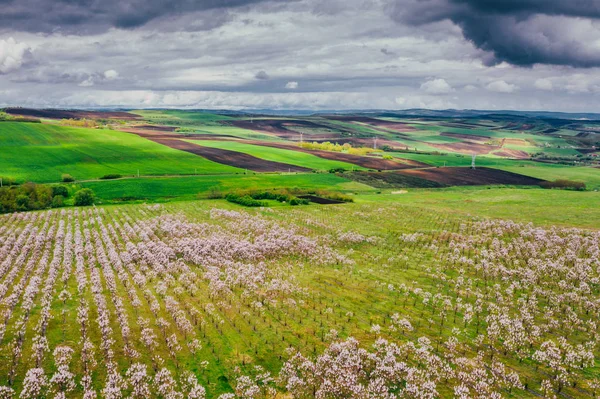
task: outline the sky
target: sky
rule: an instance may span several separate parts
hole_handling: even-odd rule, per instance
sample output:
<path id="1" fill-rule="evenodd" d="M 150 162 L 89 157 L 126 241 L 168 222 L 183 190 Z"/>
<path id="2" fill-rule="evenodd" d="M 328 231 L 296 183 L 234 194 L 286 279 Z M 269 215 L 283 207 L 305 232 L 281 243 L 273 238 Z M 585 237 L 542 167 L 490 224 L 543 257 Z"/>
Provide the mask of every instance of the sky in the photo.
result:
<path id="1" fill-rule="evenodd" d="M 0 106 L 71 108 L 82 107 L 322 110 L 429 108 L 433 109 L 540 110 L 575 112 L 600 112 L 600 0 L 169 0 L 0 0 Z"/>

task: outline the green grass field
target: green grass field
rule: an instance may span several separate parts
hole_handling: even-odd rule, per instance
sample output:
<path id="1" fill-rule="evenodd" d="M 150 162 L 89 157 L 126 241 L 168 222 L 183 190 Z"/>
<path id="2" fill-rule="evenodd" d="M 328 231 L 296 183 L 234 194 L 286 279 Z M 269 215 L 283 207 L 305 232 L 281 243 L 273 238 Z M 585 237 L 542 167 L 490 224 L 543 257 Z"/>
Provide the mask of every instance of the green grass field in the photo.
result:
<path id="1" fill-rule="evenodd" d="M 309 168 L 315 170 L 328 170 L 338 168 L 349 170 L 355 169 L 358 170 L 365 169 L 349 163 L 321 158 L 314 155 L 302 152 L 290 150 L 243 143 L 231 141 L 187 140 L 198 145 L 235 151 L 248 154 L 265 160 L 284 163 Z"/>
<path id="2" fill-rule="evenodd" d="M 498 168 L 501 169 L 534 177 L 547 180 L 564 179 L 578 181 L 582 181 L 586 183 L 587 189 L 594 190 L 600 190 L 600 168 L 588 167 L 577 167 L 560 165 L 544 164 L 537 164 L 535 165 L 526 165 L 525 167 L 513 166 L 503 166 Z"/>
<path id="3" fill-rule="evenodd" d="M 356 201 L 362 203 L 387 202 L 447 213 L 452 213 L 465 216 L 477 216 L 506 219 L 526 223 L 531 222 L 541 225 L 549 226 L 554 225 L 583 227 L 597 229 L 600 222 L 600 209 L 597 205 L 600 200 L 600 192 L 582 192 L 558 190 L 550 190 L 538 188 L 478 187 L 454 187 L 438 189 L 410 189 L 401 194 L 389 194 L 389 190 L 383 194 L 368 194 L 356 196 Z"/>
<path id="4" fill-rule="evenodd" d="M 108 181 L 100 181 L 83 183 L 79 186 L 92 189 L 101 200 L 113 200 L 125 198 L 154 200 L 183 199 L 196 198 L 196 196 L 205 197 L 210 190 L 215 189 L 225 192 L 241 190 L 277 189 L 281 188 L 320 189 L 349 192 L 375 192 L 376 190 L 368 186 L 350 181 L 332 174 L 261 174 L 209 176 L 171 177 L 158 178 L 124 179 Z"/>
<path id="5" fill-rule="evenodd" d="M 236 168 L 216 163 L 194 155 L 163 146 L 131 134 L 109 130 L 73 128 L 51 125 L 24 123 L 0 123 L 0 146 L 2 153 L 0 160 L 0 174 L 6 178 L 13 178 L 20 182 L 28 181 L 41 182 L 58 182 L 63 174 L 70 174 L 78 180 L 95 179 L 108 174 L 136 175 L 138 171 L 142 175 L 185 174 L 213 174 L 242 172 Z"/>

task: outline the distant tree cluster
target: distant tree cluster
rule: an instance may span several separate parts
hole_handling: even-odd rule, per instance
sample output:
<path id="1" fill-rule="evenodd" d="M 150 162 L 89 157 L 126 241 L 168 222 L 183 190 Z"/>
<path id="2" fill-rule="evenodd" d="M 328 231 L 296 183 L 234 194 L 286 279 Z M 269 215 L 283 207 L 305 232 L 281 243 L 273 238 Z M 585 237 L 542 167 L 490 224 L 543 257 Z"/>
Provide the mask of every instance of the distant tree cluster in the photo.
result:
<path id="1" fill-rule="evenodd" d="M 91 128 L 95 128 L 99 126 L 98 122 L 92 119 L 88 119 L 82 118 L 84 119 L 62 119 L 60 122 L 61 125 L 66 126 L 80 127 Z"/>
<path id="2" fill-rule="evenodd" d="M 341 145 L 338 143 L 333 143 L 326 141 L 328 142 L 317 143 L 319 142 L 303 142 L 298 144 L 302 148 L 310 150 L 321 150 L 346 153 L 358 155 L 365 155 L 373 152 L 377 152 L 378 150 L 372 148 L 364 147 L 359 147 L 357 148 L 348 143 Z"/>

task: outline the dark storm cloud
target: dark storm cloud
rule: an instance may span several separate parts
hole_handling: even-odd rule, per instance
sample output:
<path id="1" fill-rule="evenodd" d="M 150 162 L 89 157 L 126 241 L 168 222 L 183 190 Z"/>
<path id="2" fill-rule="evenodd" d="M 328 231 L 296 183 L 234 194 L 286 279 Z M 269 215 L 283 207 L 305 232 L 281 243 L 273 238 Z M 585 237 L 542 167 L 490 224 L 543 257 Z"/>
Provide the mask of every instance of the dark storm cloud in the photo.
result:
<path id="1" fill-rule="evenodd" d="M 256 79 L 261 80 L 268 80 L 269 78 L 269 76 L 266 71 L 262 70 L 255 75 L 255 77 Z"/>
<path id="2" fill-rule="evenodd" d="M 177 16 L 195 12 L 239 7 L 263 2 L 267 0 L 106 0 L 0 0 L 0 31 L 7 30 L 37 32 L 47 32 L 60 31 L 70 33 L 89 34 L 101 32 L 111 27 L 128 29 L 142 26 L 153 20 L 159 19 L 164 17 Z M 284 2 L 288 0 L 270 0 L 270 1 Z"/>
<path id="3" fill-rule="evenodd" d="M 590 37 L 590 33 L 598 33 L 591 23 L 600 18 L 600 0 L 394 0 L 392 7 L 392 15 L 397 21 L 414 25 L 419 25 L 446 20 L 450 20 L 462 28 L 464 36 L 479 48 L 492 53 L 493 57 L 485 61 L 491 64 L 505 61 L 515 65 L 528 66 L 536 64 L 567 65 L 577 67 L 591 67 L 600 66 L 600 53 L 593 44 L 595 38 Z"/>

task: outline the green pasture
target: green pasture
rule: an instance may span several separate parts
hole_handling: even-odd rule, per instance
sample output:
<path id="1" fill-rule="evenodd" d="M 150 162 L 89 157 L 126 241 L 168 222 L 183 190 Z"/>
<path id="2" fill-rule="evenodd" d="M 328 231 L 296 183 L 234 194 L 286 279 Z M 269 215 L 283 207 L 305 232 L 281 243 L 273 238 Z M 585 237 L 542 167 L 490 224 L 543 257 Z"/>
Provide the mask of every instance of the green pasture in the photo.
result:
<path id="1" fill-rule="evenodd" d="M 522 222 L 531 222 L 541 225 L 558 225 L 598 229 L 600 225 L 600 192 L 588 191 L 583 192 L 560 190 L 550 190 L 538 188 L 482 187 L 455 187 L 439 189 L 409 189 L 400 194 L 368 194 L 356 196 L 356 201 L 360 203 L 375 203 L 386 202 L 448 214 L 506 219 Z"/>
<path id="2" fill-rule="evenodd" d="M 62 174 L 70 174 L 78 180 L 96 179 L 107 174 L 136 175 L 138 171 L 142 175 L 237 173 L 239 169 L 207 160 L 201 157 L 158 144 L 132 134 L 110 130 L 63 127 L 54 125 L 23 123 L 9 123 L 5 122 L 0 124 L 0 146 L 2 153 L 0 160 L 0 176 L 15 179 L 20 182 L 28 181 L 41 182 L 55 182 L 60 180 Z"/>
<path id="3" fill-rule="evenodd" d="M 292 188 L 307 189 L 321 189 L 350 192 L 375 192 L 374 188 L 331 174 L 256 174 L 252 174 L 176 177 L 150 178 L 135 178 L 105 181 L 98 181 L 81 183 L 80 187 L 91 188 L 101 200 L 117 200 L 121 199 L 134 200 L 138 199 L 155 201 L 173 199 L 187 199 L 199 197 L 206 197 L 211 190 L 218 190 L 225 192 L 239 190 L 251 190 Z"/>

